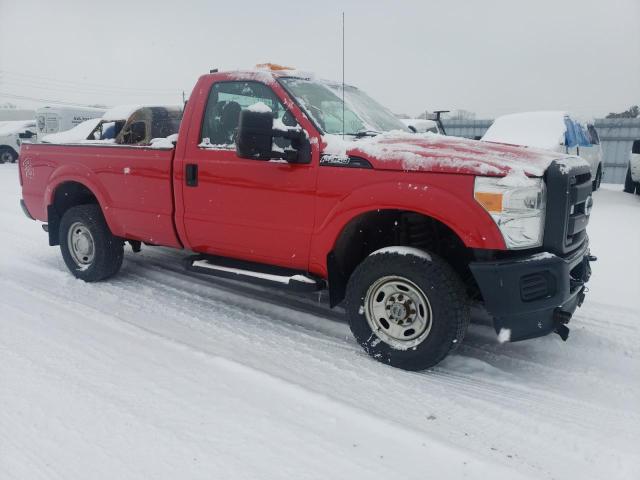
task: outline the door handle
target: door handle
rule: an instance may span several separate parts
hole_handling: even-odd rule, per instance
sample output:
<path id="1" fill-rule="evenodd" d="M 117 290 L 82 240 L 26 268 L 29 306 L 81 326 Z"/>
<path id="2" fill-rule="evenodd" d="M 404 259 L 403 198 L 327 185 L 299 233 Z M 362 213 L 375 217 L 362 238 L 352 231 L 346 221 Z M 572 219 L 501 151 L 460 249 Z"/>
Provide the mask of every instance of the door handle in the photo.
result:
<path id="1" fill-rule="evenodd" d="M 185 180 L 187 186 L 198 186 L 198 164 L 187 164 L 185 170 Z"/>

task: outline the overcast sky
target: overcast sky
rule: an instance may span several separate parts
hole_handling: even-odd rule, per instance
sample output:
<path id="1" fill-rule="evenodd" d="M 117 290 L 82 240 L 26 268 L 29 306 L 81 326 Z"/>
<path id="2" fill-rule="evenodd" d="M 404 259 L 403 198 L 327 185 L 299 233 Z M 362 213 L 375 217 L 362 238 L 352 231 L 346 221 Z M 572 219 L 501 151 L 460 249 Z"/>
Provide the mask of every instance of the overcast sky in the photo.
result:
<path id="1" fill-rule="evenodd" d="M 179 103 L 182 90 L 190 91 L 198 76 L 212 68 L 228 69 L 249 68 L 260 62 L 273 62 L 297 67 L 330 79 L 341 79 L 341 11 L 346 13 L 346 81 L 359 87 L 397 113 L 416 114 L 426 109 L 464 109 L 476 112 L 479 118 L 526 110 L 563 109 L 585 116 L 599 116 L 640 103 L 640 0 L 481 0 L 353 1 L 349 2 L 252 0 L 230 1 L 140 1 L 0 0 L 0 104 L 7 101 L 24 106 L 37 106 L 44 102 L 19 99 L 15 96 L 88 104 Z"/>

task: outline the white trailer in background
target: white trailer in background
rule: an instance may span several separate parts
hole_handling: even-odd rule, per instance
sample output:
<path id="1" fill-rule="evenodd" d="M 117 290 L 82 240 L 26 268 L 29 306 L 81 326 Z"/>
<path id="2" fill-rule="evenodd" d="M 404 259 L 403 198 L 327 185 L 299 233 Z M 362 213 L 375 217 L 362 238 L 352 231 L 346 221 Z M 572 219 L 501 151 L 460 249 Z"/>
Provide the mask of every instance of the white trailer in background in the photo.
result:
<path id="1" fill-rule="evenodd" d="M 50 106 L 46 106 L 36 110 L 36 121 L 37 135 L 39 139 L 46 135 L 66 131 L 88 120 L 101 117 L 105 113 L 104 109 L 80 107 Z"/>

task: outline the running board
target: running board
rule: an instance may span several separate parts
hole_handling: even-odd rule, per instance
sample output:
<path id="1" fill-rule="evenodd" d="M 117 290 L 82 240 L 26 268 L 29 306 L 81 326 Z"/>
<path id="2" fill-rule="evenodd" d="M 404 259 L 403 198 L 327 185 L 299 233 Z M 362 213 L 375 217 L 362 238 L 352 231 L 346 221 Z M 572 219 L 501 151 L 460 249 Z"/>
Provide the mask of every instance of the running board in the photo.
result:
<path id="1" fill-rule="evenodd" d="M 304 272 L 275 266 L 237 260 L 221 257 L 196 255 L 185 258 L 185 268 L 189 271 L 240 281 L 248 282 L 261 285 L 274 287 L 275 286 L 302 292 L 317 291 L 325 288 L 325 281 Z"/>

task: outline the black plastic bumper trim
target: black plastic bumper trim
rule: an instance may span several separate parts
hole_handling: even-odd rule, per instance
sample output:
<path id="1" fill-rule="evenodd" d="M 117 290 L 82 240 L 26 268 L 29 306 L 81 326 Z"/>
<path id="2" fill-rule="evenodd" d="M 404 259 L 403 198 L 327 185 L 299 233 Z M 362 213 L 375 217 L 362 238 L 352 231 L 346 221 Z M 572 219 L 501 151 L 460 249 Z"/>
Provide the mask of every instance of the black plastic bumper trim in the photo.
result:
<path id="1" fill-rule="evenodd" d="M 586 240 L 579 249 L 564 258 L 549 253 L 537 254 L 509 260 L 472 262 L 470 268 L 480 289 L 486 309 L 494 318 L 494 326 L 497 332 L 504 328 L 511 331 L 510 340 L 515 341 L 542 336 L 552 332 L 556 329 L 558 314 L 569 319 L 584 297 L 585 284 L 590 275 L 588 242 Z M 533 300 L 522 298 L 521 279 L 533 274 L 539 274 L 554 280 L 550 283 L 549 294 L 541 298 Z"/>

